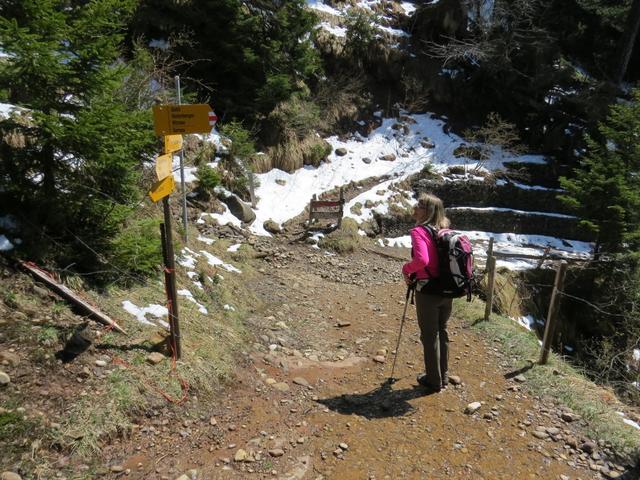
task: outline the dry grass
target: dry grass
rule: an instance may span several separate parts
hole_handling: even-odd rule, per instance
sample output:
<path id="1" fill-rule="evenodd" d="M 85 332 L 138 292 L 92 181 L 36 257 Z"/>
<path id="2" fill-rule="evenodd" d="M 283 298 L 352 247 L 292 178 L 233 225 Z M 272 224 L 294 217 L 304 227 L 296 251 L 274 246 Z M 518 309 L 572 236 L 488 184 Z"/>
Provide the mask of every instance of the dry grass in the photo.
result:
<path id="1" fill-rule="evenodd" d="M 330 145 L 314 133 L 308 135 L 301 139 L 291 132 L 286 139 L 277 145 L 269 149 L 267 155 L 261 157 L 256 167 L 262 172 L 267 171 L 271 168 L 277 168 L 287 172 L 292 172 L 300 168 L 304 165 L 312 165 L 317 167 L 328 156 L 331 151 Z"/>
<path id="2" fill-rule="evenodd" d="M 532 394 L 550 398 L 571 409 L 587 421 L 586 434 L 595 439 L 603 439 L 611 444 L 617 453 L 631 459 L 637 459 L 640 454 L 640 432 L 634 428 L 623 423 L 622 418 L 615 412 L 624 408 L 612 392 L 591 382 L 581 371 L 566 361 L 560 356 L 552 353 L 546 366 L 537 365 L 527 372 L 527 383 L 523 385 L 530 390 Z M 482 321 L 485 306 L 484 302 L 476 301 L 468 303 L 463 300 L 457 300 L 454 307 L 455 315 L 465 320 L 488 341 L 497 341 L 508 358 L 512 359 L 510 367 L 514 369 L 523 367 L 528 359 L 536 360 L 541 350 L 536 335 L 524 329 L 508 318 L 500 315 L 493 315 L 488 323 Z"/>
<path id="3" fill-rule="evenodd" d="M 320 240 L 319 245 L 322 248 L 332 249 L 338 253 L 351 253 L 358 250 L 362 247 L 365 240 L 358 232 L 359 228 L 357 223 L 352 218 L 344 218 L 342 221 L 341 228 L 334 231 Z"/>

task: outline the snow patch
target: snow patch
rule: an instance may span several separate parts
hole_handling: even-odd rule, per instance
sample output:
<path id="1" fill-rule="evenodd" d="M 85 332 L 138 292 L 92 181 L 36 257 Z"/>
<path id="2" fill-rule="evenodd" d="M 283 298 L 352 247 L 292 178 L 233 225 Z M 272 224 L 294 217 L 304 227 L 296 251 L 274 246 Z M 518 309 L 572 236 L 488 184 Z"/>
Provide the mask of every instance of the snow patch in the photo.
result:
<path id="1" fill-rule="evenodd" d="M 199 312 L 205 315 L 206 315 L 208 314 L 208 310 L 195 299 L 190 291 L 186 289 L 182 289 L 177 291 L 177 295 L 184 296 L 188 300 L 193 303 L 197 306 Z"/>
<path id="2" fill-rule="evenodd" d="M 13 249 L 14 245 L 9 241 L 5 235 L 0 235 L 0 251 L 8 251 Z"/>
<path id="3" fill-rule="evenodd" d="M 122 308 L 135 317 L 137 321 L 145 325 L 157 326 L 157 324 L 147 319 L 146 315 L 148 314 L 156 318 L 159 325 L 167 329 L 169 328 L 169 324 L 165 321 L 161 320 L 162 317 L 168 317 L 168 311 L 166 307 L 158 304 L 151 304 L 146 307 L 139 307 L 130 301 L 126 300 L 122 302 Z"/>

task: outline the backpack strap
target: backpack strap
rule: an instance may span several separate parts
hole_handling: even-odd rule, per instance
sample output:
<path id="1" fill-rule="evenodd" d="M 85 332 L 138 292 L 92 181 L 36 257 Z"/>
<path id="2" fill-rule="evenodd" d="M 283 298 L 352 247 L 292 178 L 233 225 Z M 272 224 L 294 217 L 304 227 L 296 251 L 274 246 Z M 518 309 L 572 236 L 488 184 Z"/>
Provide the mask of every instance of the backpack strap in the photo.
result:
<path id="1" fill-rule="evenodd" d="M 436 247 L 436 251 L 438 251 L 437 246 L 437 230 L 433 227 L 429 225 L 423 224 L 421 224 L 417 227 L 422 227 L 431 237 Z M 425 271 L 427 274 L 429 279 L 437 278 L 438 277 L 433 277 L 426 266 L 425 267 Z"/>

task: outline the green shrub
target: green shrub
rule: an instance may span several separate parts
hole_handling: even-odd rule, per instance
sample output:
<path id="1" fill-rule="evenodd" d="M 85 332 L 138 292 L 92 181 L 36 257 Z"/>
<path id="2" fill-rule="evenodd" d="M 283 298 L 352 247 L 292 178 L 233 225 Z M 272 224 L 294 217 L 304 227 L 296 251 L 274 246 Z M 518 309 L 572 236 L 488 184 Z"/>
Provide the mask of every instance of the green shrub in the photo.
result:
<path id="1" fill-rule="evenodd" d="M 122 230 L 111 242 L 110 263 L 119 269 L 114 273 L 121 283 L 128 284 L 135 279 L 140 280 L 157 272 L 163 262 L 159 226 L 159 220 L 153 219 L 143 219 L 134 222 Z M 123 276 L 121 272 L 128 272 L 130 276 Z"/>
<path id="2" fill-rule="evenodd" d="M 350 253 L 359 249 L 362 245 L 363 241 L 362 237 L 358 234 L 359 228 L 355 220 L 348 218 L 343 218 L 340 228 L 332 232 L 328 235 L 322 238 L 319 243 L 319 247 L 331 249 L 339 253 Z"/>
<path id="3" fill-rule="evenodd" d="M 199 193 L 205 194 L 209 194 L 216 186 L 220 185 L 221 181 L 221 176 L 219 171 L 207 165 L 203 164 L 198 167 L 196 172 L 196 176 L 198 177 L 197 185 L 197 189 Z"/>
<path id="4" fill-rule="evenodd" d="M 255 153 L 255 145 L 250 131 L 243 127 L 242 123 L 238 121 L 232 121 L 222 125 L 219 130 L 223 135 L 228 137 L 232 142 L 229 152 L 230 156 L 245 159 L 249 157 Z"/>

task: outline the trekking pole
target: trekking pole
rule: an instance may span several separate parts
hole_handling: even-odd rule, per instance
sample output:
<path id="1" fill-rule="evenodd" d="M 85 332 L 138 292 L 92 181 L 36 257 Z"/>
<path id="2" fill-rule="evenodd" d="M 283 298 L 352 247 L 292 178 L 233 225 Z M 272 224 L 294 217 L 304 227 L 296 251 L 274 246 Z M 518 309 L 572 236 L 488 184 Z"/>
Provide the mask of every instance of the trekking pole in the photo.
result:
<path id="1" fill-rule="evenodd" d="M 396 365 L 403 328 L 405 322 L 407 310 L 411 293 L 415 287 L 415 284 L 412 284 L 407 287 L 406 298 L 404 309 L 401 321 L 400 329 L 397 341 L 391 375 L 386 382 L 390 385 L 394 383 L 394 379 L 393 377 L 395 370 Z"/>

